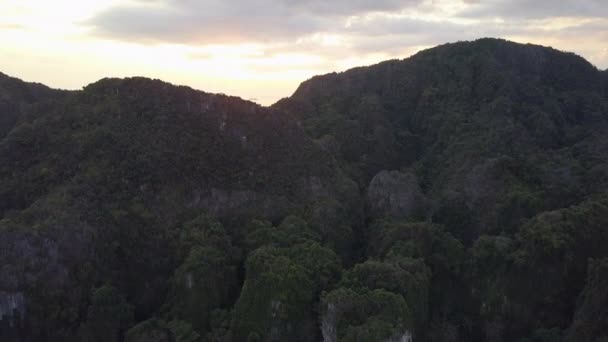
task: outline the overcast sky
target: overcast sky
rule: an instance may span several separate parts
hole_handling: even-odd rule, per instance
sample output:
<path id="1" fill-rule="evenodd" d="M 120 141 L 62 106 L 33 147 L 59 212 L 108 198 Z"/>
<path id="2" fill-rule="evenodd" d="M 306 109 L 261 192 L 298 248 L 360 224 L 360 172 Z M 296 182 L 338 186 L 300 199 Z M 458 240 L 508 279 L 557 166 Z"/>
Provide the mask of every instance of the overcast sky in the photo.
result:
<path id="1" fill-rule="evenodd" d="M 499 37 L 521 42 L 531 42 L 578 53 L 601 69 L 608 69 L 608 0 L 280 0 L 23 0 L 0 0 L 0 71 L 30 81 L 41 82 L 54 87 L 77 89 L 106 76 L 120 77 L 138 75 L 157 78 L 211 92 L 221 92 L 268 104 L 291 94 L 300 82 L 314 75 L 366 65 L 393 58 L 405 58 L 422 49 L 449 42 L 487 37 Z"/>

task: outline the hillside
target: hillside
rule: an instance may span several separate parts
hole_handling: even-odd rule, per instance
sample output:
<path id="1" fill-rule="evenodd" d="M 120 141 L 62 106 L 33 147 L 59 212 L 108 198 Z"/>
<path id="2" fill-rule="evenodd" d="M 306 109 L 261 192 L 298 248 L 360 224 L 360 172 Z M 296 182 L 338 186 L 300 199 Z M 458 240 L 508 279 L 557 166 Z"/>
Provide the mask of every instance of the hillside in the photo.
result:
<path id="1" fill-rule="evenodd" d="M 0 72 L 0 138 L 3 138 L 15 125 L 23 112 L 26 112 L 28 107 L 49 101 L 62 96 L 65 92 L 51 89 L 41 84 L 31 83 L 27 83 L 15 78 L 10 77 Z"/>
<path id="2" fill-rule="evenodd" d="M 371 67 L 354 69 L 343 73 L 318 76 L 303 83 L 292 97 L 283 100 L 273 106 L 297 117 L 304 129 L 323 146 L 327 146 L 353 178 L 364 188 L 381 170 L 399 170 L 413 174 L 434 207 L 427 210 L 427 215 L 442 221 L 437 215 L 446 206 L 462 203 L 482 217 L 476 217 L 483 233 L 499 233 L 507 227 L 498 206 L 537 205 L 529 213 L 576 204 L 591 193 L 600 193 L 606 190 L 606 164 L 596 157 L 606 154 L 603 133 L 606 127 L 607 99 L 601 73 L 585 60 L 575 55 L 533 45 L 522 45 L 494 39 L 484 39 L 471 43 L 449 44 L 421 52 L 410 58 L 400 61 L 388 61 Z M 519 214 L 504 212 L 504 217 L 515 222 Z M 512 203 L 515 201 L 534 201 L 539 203 Z"/>
<path id="3" fill-rule="evenodd" d="M 146 78 L 104 79 L 75 92 L 59 91 L 0 75 L 0 340 L 5 341 L 404 341 L 530 341 L 598 341 L 607 337 L 608 271 L 608 74 L 576 55 L 544 47 L 491 39 L 441 45 L 408 58 L 316 77 L 302 83 L 294 94 L 267 108 L 233 97 L 215 95 Z"/>
<path id="4" fill-rule="evenodd" d="M 358 194 L 355 184 L 344 176 L 331 157 L 319 148 L 285 115 L 236 98 L 209 94 L 148 79 L 105 79 L 49 103 L 30 106 L 0 144 L 0 246 L 3 273 L 0 282 L 3 298 L 0 303 L 18 302 L 24 309 L 27 340 L 66 340 L 75 336 L 86 312 L 91 289 L 107 282 L 119 287 L 133 304 L 136 320 L 147 316 L 162 305 L 171 273 L 189 253 L 177 247 L 181 227 L 205 214 L 222 220 L 234 240 L 243 239 L 243 227 L 253 218 L 279 222 L 290 213 L 310 218 L 320 203 L 333 204 L 336 211 L 355 212 Z M 9 94 L 25 107 L 40 87 L 16 82 L 17 90 Z M 326 244 L 333 244 L 337 237 L 317 226 Z M 236 267 L 242 262 L 238 254 L 230 256 Z M 10 304 L 0 311 L 11 316 Z M 336 244 L 344 244 L 348 237 L 340 236 Z M 220 287 L 237 286 L 233 284 L 215 284 Z M 231 292 L 228 303 L 235 301 Z M 347 216 L 357 220 L 356 213 Z"/>

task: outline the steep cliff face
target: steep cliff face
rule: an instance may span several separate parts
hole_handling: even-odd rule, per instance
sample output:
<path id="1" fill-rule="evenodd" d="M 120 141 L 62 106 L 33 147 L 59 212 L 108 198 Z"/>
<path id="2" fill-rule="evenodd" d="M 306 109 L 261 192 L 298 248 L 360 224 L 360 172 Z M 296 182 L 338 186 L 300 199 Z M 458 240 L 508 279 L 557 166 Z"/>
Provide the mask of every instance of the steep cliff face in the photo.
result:
<path id="1" fill-rule="evenodd" d="M 2 292 L 0 294 L 0 321 L 8 321 L 10 325 L 15 325 L 14 321 L 19 321 L 21 317 L 25 316 L 25 307 L 23 295 L 21 292 L 12 293 Z"/>
<path id="2" fill-rule="evenodd" d="M 373 177 L 368 188 L 367 198 L 370 209 L 370 218 L 377 218 L 389 217 L 397 219 L 416 218 L 423 218 L 425 213 L 426 200 L 420 188 L 417 177 L 411 173 L 403 173 L 396 171 L 382 171 Z"/>
<path id="3" fill-rule="evenodd" d="M 2 291 L 0 294 L 0 337 L 4 340 L 17 340 L 19 336 L 18 331 L 23 329 L 24 320 L 26 313 L 26 307 L 24 297 L 22 292 L 6 292 Z"/>
<path id="4" fill-rule="evenodd" d="M 574 317 L 572 326 L 569 328 L 566 341 L 596 341 L 606 336 L 606 327 L 608 323 L 608 314 L 604 308 L 608 303 L 608 259 L 604 258 L 599 260 L 592 260 L 589 265 L 589 270 L 587 283 L 579 299 L 577 309 Z"/>

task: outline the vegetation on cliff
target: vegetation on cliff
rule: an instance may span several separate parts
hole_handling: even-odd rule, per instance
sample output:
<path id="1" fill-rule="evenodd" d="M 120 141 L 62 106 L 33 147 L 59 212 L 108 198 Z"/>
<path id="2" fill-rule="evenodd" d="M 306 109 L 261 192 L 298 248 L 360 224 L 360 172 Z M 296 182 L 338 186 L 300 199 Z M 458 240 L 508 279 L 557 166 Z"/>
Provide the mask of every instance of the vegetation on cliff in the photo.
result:
<path id="1" fill-rule="evenodd" d="M 313 78 L 303 83 L 293 95 L 268 108 L 232 97 L 215 95 L 144 78 L 104 79 L 75 92 L 57 91 L 0 74 L 0 340 L 5 341 L 392 341 L 412 337 L 416 341 L 600 341 L 607 338 L 608 172 L 608 74 L 575 55 L 543 47 L 490 39 L 443 45 L 405 59 Z"/>

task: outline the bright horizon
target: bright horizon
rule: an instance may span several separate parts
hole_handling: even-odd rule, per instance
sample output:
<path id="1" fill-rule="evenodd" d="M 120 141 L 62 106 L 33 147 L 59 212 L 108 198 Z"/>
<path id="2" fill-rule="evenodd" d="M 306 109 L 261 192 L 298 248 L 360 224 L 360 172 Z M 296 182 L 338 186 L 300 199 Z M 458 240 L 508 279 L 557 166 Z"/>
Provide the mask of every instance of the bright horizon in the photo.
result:
<path id="1" fill-rule="evenodd" d="M 577 53 L 601 69 L 608 68 L 608 1 L 598 0 L 562 1 L 558 3 L 548 0 L 343 0 L 328 2 L 322 0 L 240 1 L 150 0 L 108 1 L 92 0 L 72 1 L 0 0 L 0 72 L 29 81 L 42 83 L 55 88 L 77 89 L 105 77 L 144 76 L 193 87 L 204 91 L 238 96 L 267 105 L 292 94 L 301 82 L 315 75 L 371 64 L 394 58 L 406 58 L 423 49 L 444 43 L 488 37 L 502 38 L 518 42 L 539 44 Z"/>

